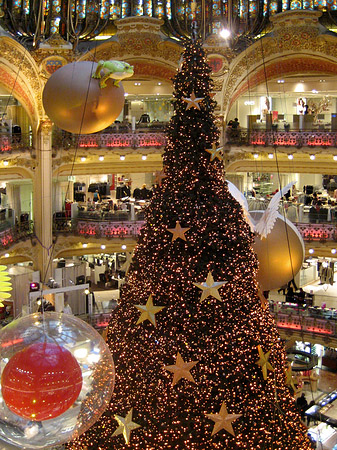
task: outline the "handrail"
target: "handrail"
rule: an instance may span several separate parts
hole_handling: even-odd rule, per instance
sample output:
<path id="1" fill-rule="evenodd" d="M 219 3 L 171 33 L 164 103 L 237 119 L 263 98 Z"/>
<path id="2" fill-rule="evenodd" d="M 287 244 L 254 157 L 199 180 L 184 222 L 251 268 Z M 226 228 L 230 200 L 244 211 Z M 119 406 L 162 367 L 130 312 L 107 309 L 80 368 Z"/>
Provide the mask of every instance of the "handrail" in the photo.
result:
<path id="1" fill-rule="evenodd" d="M 33 221 L 29 220 L 28 221 L 22 222 L 15 225 L 7 221 L 1 224 L 2 228 L 0 232 L 0 248 L 7 248 L 12 245 L 19 241 L 21 241 L 33 236 L 34 230 L 34 226 Z"/>
<path id="2" fill-rule="evenodd" d="M 15 151 L 21 150 L 20 151 L 33 148 L 33 141 L 31 133 L 0 133 L 0 153 L 3 153 Z"/>

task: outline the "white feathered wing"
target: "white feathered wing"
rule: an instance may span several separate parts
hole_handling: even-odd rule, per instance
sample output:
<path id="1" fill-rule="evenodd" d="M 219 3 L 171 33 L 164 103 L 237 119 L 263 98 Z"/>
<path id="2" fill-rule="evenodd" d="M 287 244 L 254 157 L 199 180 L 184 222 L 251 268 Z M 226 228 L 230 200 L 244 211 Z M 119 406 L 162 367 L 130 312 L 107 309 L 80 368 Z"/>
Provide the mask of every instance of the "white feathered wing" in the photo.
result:
<path id="1" fill-rule="evenodd" d="M 237 187 L 232 183 L 228 181 L 227 180 L 228 188 L 230 193 L 241 206 L 243 210 L 244 216 L 251 229 L 252 232 L 255 232 L 255 227 L 250 214 L 249 215 L 249 210 L 248 203 L 245 197 Z"/>
<path id="2" fill-rule="evenodd" d="M 273 228 L 277 218 L 278 213 L 279 203 L 281 199 L 290 189 L 296 182 L 291 182 L 274 195 L 267 208 L 258 222 L 255 227 L 255 231 L 260 235 L 261 239 L 266 238 Z"/>

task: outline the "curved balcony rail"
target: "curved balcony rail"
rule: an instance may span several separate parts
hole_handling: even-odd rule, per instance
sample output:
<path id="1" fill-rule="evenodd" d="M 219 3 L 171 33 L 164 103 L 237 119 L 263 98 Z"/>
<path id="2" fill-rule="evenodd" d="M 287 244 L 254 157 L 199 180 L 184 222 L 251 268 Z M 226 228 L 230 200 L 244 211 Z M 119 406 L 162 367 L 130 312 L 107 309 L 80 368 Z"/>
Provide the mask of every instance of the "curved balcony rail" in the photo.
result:
<path id="1" fill-rule="evenodd" d="M 15 243 L 26 239 L 32 237 L 34 232 L 33 227 L 33 221 L 27 220 L 29 221 L 22 222 L 15 225 L 8 221 L 3 221 L 0 225 L 0 248 L 7 248 Z"/>
<path id="2" fill-rule="evenodd" d="M 0 153 L 5 153 L 15 151 L 21 151 L 33 148 L 33 141 L 31 133 L 0 133 Z"/>
<path id="3" fill-rule="evenodd" d="M 297 147 L 295 148 L 307 147 L 311 148 L 320 147 L 325 149 L 331 147 L 337 147 L 337 131 L 312 130 L 298 131 L 274 130 L 255 130 L 239 129 L 237 130 L 226 130 L 226 145 L 245 145 L 249 146 L 280 147 Z"/>
<path id="4" fill-rule="evenodd" d="M 77 147 L 84 148 L 150 148 L 148 147 L 163 148 L 166 144 L 166 136 L 163 129 L 147 128 L 145 129 L 137 129 L 133 132 L 129 131 L 117 131 L 107 132 L 105 129 L 103 132 L 99 133 L 84 135 L 75 135 L 59 130 L 53 132 L 53 148 L 62 148 L 64 149 Z"/>
<path id="5" fill-rule="evenodd" d="M 76 233 L 85 236 L 93 236 L 109 238 L 116 237 L 134 237 L 136 238 L 143 223 L 144 217 L 142 212 L 133 216 L 129 211 L 105 212 L 94 211 L 92 212 L 81 212 L 76 219 L 72 219 L 66 216 L 65 212 L 54 213 L 53 228 L 55 233 Z M 333 222 L 316 224 L 293 222 L 302 236 L 303 240 L 307 242 L 316 241 L 323 243 L 329 241 L 337 242 L 337 219 Z"/>
<path id="6" fill-rule="evenodd" d="M 72 219 L 64 215 L 60 217 L 61 213 L 57 213 L 54 217 L 54 232 L 59 233 L 73 233 L 81 236 L 88 237 L 119 238 L 132 238 L 136 239 L 144 222 L 142 212 L 133 217 L 126 211 L 108 212 L 103 213 L 94 211 L 89 213 L 85 212 L 80 213 L 76 219 Z"/>
<path id="7" fill-rule="evenodd" d="M 279 312 L 271 312 L 274 316 L 278 328 L 290 330 L 298 332 L 318 334 L 336 338 L 337 336 L 337 326 L 336 319 L 329 318 L 314 317 L 316 316 L 298 314 L 290 312 L 291 313 Z"/>

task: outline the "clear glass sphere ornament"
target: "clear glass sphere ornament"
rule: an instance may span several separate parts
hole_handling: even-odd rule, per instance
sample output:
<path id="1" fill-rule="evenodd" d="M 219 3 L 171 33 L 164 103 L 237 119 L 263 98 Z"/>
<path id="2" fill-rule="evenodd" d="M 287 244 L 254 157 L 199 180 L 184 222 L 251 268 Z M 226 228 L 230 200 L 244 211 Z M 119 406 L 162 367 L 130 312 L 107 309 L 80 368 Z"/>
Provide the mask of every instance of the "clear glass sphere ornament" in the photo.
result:
<path id="1" fill-rule="evenodd" d="M 42 449 L 61 444 L 76 438 L 92 426 L 107 408 L 113 391 L 115 376 L 114 364 L 110 350 L 101 336 L 88 324 L 72 315 L 53 312 L 44 312 L 44 314 L 37 313 L 15 320 L 0 331 L 0 358 L 1 380 L 0 405 L 0 438 L 6 442 L 25 449 Z"/>

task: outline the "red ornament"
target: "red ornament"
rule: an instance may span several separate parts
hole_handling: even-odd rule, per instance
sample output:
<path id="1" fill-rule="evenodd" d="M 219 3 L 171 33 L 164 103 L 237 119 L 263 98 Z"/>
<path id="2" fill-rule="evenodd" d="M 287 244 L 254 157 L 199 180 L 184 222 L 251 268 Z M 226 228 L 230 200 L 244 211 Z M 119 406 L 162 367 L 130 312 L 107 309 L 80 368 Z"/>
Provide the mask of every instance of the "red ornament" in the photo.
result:
<path id="1" fill-rule="evenodd" d="M 65 348 L 53 343 L 35 343 L 16 353 L 9 361 L 5 367 L 1 376 L 2 396 L 8 408 L 17 415 L 29 420 L 40 421 L 51 419 L 56 417 L 68 410 L 78 397 L 82 387 L 82 374 L 80 366 L 74 356 Z"/>

